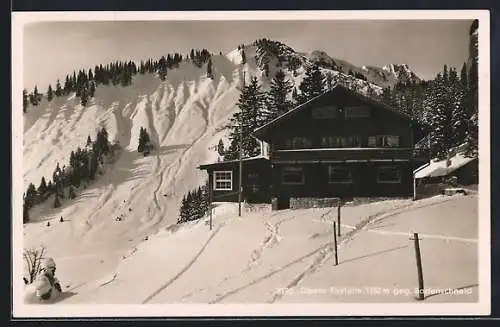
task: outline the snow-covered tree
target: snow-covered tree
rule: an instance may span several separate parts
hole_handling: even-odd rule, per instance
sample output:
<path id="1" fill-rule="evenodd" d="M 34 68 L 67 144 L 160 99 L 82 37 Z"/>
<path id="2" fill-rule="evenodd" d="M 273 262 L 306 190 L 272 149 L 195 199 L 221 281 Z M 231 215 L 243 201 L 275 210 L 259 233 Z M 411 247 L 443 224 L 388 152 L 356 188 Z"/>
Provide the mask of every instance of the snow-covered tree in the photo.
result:
<path id="1" fill-rule="evenodd" d="M 256 77 L 253 77 L 249 85 L 244 87 L 241 92 L 239 100 L 237 104 L 240 110 L 233 114 L 230 123 L 231 132 L 229 137 L 231 141 L 230 145 L 225 154 L 225 160 L 231 160 L 239 158 L 239 149 L 240 133 L 242 136 L 242 152 L 244 157 L 250 156 L 255 156 L 260 153 L 259 144 L 256 139 L 250 135 L 253 131 L 264 123 L 263 111 L 265 106 L 265 94 L 263 93 Z"/>
<path id="2" fill-rule="evenodd" d="M 325 78 L 317 64 L 313 64 L 306 67 L 306 71 L 305 76 L 301 83 L 299 87 L 300 93 L 298 96 L 298 104 L 304 103 L 313 98 L 322 94 L 326 91 Z"/>
<path id="3" fill-rule="evenodd" d="M 279 116 L 287 112 L 293 108 L 293 103 L 290 99 L 290 93 L 294 88 L 293 82 L 287 79 L 285 73 L 281 70 L 279 70 L 271 82 L 269 91 L 267 93 L 267 108 L 264 119 L 264 124 Z"/>
<path id="4" fill-rule="evenodd" d="M 429 117 L 427 117 L 431 127 L 430 140 L 430 149 L 432 157 L 436 157 L 440 159 L 445 158 L 453 142 L 452 133 L 453 133 L 452 126 L 452 110 L 450 103 L 449 95 L 444 84 L 444 79 L 438 76 L 428 95 L 430 99 L 426 100 L 429 107 Z"/>

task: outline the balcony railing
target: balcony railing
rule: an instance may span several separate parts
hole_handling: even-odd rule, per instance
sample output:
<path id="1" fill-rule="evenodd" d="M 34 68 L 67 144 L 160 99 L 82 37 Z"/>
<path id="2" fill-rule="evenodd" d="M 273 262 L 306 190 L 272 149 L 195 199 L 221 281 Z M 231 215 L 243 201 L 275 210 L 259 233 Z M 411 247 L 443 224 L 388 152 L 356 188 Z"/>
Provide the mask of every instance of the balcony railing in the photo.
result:
<path id="1" fill-rule="evenodd" d="M 271 160 L 274 162 L 330 162 L 383 161 L 408 161 L 414 158 L 414 150 L 410 148 L 321 148 L 319 149 L 304 149 L 282 150 L 276 150 L 271 153 Z"/>

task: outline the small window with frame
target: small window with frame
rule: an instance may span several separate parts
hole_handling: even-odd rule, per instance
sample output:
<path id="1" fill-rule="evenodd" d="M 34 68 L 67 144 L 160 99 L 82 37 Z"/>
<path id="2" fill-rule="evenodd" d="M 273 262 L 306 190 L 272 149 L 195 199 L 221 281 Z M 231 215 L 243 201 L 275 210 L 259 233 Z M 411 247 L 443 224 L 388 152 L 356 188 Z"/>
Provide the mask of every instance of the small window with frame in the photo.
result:
<path id="1" fill-rule="evenodd" d="M 302 167 L 285 167 L 282 171 L 282 183 L 285 185 L 300 185 L 305 184 L 305 179 L 304 172 Z"/>
<path id="2" fill-rule="evenodd" d="M 214 190 L 221 191 L 231 191 L 232 189 L 232 171 L 214 171 L 213 175 L 214 177 Z"/>
<path id="3" fill-rule="evenodd" d="M 399 147 L 399 136 L 393 135 L 378 135 L 374 136 L 369 136 L 368 139 L 368 146 L 371 147 L 377 147 L 386 148 Z"/>
<path id="4" fill-rule="evenodd" d="M 353 183 L 352 172 L 350 169 L 343 167 L 329 166 L 328 169 L 328 183 L 331 184 L 351 184 Z"/>
<path id="5" fill-rule="evenodd" d="M 379 167 L 377 170 L 377 183 L 382 184 L 397 184 L 401 183 L 401 170 L 395 167 Z"/>
<path id="6" fill-rule="evenodd" d="M 345 117 L 348 118 L 365 118 L 370 117 L 370 108 L 366 106 L 350 106 L 344 108 L 345 112 Z"/>

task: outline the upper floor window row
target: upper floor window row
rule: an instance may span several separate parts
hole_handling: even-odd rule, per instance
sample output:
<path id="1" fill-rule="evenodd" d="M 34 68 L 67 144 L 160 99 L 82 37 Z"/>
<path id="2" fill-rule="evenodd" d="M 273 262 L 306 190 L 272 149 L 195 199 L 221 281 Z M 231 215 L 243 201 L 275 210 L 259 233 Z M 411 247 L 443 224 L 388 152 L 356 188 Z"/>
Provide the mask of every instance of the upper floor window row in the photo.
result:
<path id="1" fill-rule="evenodd" d="M 351 135 L 344 136 L 326 135 L 317 139 L 313 139 L 304 136 L 288 138 L 284 142 L 285 149 L 303 149 L 319 147 L 324 148 L 356 148 L 360 147 L 379 148 L 383 148 L 400 147 L 400 138 L 396 135 L 380 135 L 370 136 L 366 139 L 362 140 L 361 136 Z"/>
<path id="2" fill-rule="evenodd" d="M 330 106 L 324 106 L 322 107 L 316 107 L 312 109 L 312 118 L 317 119 L 331 119 L 343 116 L 346 118 L 365 118 L 370 117 L 370 108 L 366 106 L 348 106 L 344 107 Z"/>

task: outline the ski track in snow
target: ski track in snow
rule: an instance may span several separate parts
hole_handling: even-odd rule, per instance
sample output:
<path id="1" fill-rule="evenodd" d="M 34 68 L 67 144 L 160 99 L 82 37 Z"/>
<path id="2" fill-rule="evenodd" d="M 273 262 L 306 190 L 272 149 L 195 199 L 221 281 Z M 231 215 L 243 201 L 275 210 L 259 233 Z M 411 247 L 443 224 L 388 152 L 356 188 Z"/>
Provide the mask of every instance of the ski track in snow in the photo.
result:
<path id="1" fill-rule="evenodd" d="M 181 270 L 172 278 L 159 288 L 143 300 L 141 304 L 145 304 L 151 301 L 155 297 L 162 292 L 182 276 L 198 259 L 203 253 L 205 251 L 212 240 L 219 232 L 224 226 L 226 224 L 221 224 L 212 234 L 198 252 L 186 266 Z"/>
<path id="2" fill-rule="evenodd" d="M 339 246 L 351 240 L 353 236 L 361 231 L 366 230 L 366 227 L 371 224 L 399 214 L 403 211 L 406 212 L 436 205 L 452 200 L 453 199 L 445 199 L 445 200 L 434 203 L 419 205 L 412 203 L 394 208 L 388 211 L 377 213 L 366 218 L 357 224 L 347 233 L 342 235 L 338 240 L 338 246 Z M 310 265 L 301 273 L 288 284 L 285 288 L 288 289 L 298 286 L 301 281 L 307 276 L 313 273 L 333 255 L 334 248 L 333 244 L 330 244 L 321 250 L 312 264 Z M 284 296 L 284 293 L 276 293 L 268 303 L 273 303 Z"/>
<path id="3" fill-rule="evenodd" d="M 227 291 L 208 302 L 211 304 L 219 303 L 231 296 L 240 292 L 282 272 L 288 268 L 308 258 L 315 257 L 313 263 L 306 267 L 304 270 L 288 283 L 286 287 L 291 288 L 298 286 L 303 279 L 314 272 L 329 259 L 333 253 L 333 247 L 331 243 L 323 245 L 304 255 L 291 261 L 288 263 L 244 285 Z M 354 226 L 354 229 L 345 234 L 338 239 L 338 245 L 344 244 L 351 240 L 353 236 L 361 231 L 370 224 L 380 220 L 400 214 L 403 211 L 420 209 L 450 201 L 450 199 L 435 202 L 435 203 L 416 205 L 412 203 L 404 205 L 371 215 L 364 219 Z M 273 303 L 286 294 L 275 293 L 267 303 Z M 321 216 L 325 216 L 336 208 L 332 208 L 326 213 Z"/>

